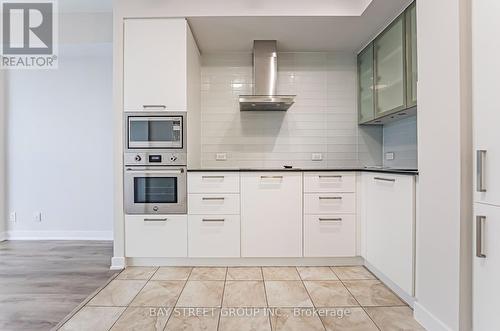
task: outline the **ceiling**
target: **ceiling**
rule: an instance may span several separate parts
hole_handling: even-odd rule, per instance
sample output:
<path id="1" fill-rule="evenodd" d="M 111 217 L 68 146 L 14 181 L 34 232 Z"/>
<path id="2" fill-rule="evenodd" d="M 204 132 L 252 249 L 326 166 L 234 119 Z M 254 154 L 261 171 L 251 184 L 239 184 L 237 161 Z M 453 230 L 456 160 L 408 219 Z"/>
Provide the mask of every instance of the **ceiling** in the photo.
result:
<path id="1" fill-rule="evenodd" d="M 254 40 L 269 39 L 278 41 L 278 50 L 283 52 L 290 51 L 338 51 L 357 52 L 410 4 L 412 0 L 373 0 L 361 16 L 298 17 L 192 17 L 188 19 L 192 30 L 201 51 L 207 53 L 230 52 L 251 52 Z"/>

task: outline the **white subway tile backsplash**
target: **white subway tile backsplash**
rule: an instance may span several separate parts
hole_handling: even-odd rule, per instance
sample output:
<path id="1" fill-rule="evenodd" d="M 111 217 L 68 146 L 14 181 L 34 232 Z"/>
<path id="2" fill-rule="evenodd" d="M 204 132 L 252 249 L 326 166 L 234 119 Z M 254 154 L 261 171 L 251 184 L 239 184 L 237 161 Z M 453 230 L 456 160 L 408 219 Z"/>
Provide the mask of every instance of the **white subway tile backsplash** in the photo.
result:
<path id="1" fill-rule="evenodd" d="M 356 75 L 356 58 L 354 54 L 314 52 L 280 53 L 278 68 L 278 94 L 297 94 L 296 103 L 286 112 L 239 112 L 238 98 L 239 94 L 252 94 L 253 85 L 251 54 L 230 53 L 218 54 L 203 54 L 202 59 L 202 166 L 207 167 L 260 167 L 279 168 L 286 164 L 297 167 L 322 168 L 338 166 L 349 167 L 378 164 L 382 164 L 381 128 L 374 128 L 381 133 L 368 140 L 357 124 Z M 227 153 L 227 161 L 216 161 L 216 153 Z M 323 161 L 311 161 L 312 153 L 322 153 Z"/>

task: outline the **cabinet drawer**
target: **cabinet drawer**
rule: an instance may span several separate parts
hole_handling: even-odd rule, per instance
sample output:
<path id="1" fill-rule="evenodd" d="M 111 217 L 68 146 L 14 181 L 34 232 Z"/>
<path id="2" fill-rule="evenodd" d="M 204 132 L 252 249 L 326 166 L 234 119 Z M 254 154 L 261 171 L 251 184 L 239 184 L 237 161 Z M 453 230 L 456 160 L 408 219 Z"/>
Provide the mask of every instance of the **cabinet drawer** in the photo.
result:
<path id="1" fill-rule="evenodd" d="M 125 253 L 127 257 L 187 257 L 187 215 L 125 215 Z"/>
<path id="2" fill-rule="evenodd" d="M 355 204 L 355 193 L 309 193 L 304 195 L 304 214 L 334 214 L 339 213 L 354 214 L 356 209 Z"/>
<path id="3" fill-rule="evenodd" d="M 239 173 L 235 172 L 209 172 L 205 173 L 201 172 L 190 172 L 188 175 L 188 193 L 239 193 L 240 188 L 239 177 L 240 179 Z"/>
<path id="4" fill-rule="evenodd" d="M 304 257 L 348 257 L 356 255 L 356 219 L 355 215 L 336 214 L 334 215 L 304 215 Z"/>
<path id="5" fill-rule="evenodd" d="M 188 214 L 240 214 L 240 194 L 188 194 Z"/>
<path id="6" fill-rule="evenodd" d="M 240 257 L 240 219 L 239 215 L 188 215 L 188 222 L 189 244 L 189 257 Z"/>
<path id="7" fill-rule="evenodd" d="M 331 192 L 355 192 L 356 184 L 356 177 L 355 173 L 322 172 L 318 173 L 310 173 L 306 172 L 304 175 L 304 192 L 308 193 Z"/>

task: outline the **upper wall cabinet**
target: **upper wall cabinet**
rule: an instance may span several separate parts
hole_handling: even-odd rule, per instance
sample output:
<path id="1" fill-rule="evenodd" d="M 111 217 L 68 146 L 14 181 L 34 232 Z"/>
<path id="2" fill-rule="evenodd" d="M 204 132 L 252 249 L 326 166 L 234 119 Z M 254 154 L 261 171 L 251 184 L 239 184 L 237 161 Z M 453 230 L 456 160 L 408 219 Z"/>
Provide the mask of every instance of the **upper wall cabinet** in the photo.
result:
<path id="1" fill-rule="evenodd" d="M 360 53 L 358 57 L 358 76 L 359 100 L 358 104 L 359 110 L 359 122 L 364 123 L 374 119 L 374 87 L 373 80 L 374 76 L 373 69 L 373 45 L 372 43 Z"/>
<path id="2" fill-rule="evenodd" d="M 375 80 L 375 112 L 377 117 L 406 108 L 405 77 L 405 32 L 404 17 L 400 15 L 374 42 Z"/>
<path id="3" fill-rule="evenodd" d="M 417 35 L 416 12 L 416 3 L 414 2 L 406 11 L 406 46 L 407 62 L 406 66 L 407 70 L 406 74 L 407 80 L 407 107 L 414 107 L 417 103 Z"/>
<path id="4" fill-rule="evenodd" d="M 154 111 L 158 110 L 179 111 L 187 111 L 187 37 L 189 30 L 186 19 L 126 19 L 124 25 L 124 111 L 138 111 L 143 110 Z"/>
<path id="5" fill-rule="evenodd" d="M 416 57 L 416 15 L 415 2 L 399 16 L 363 50 L 358 54 L 359 92 L 359 124 L 383 124 L 415 113 L 417 104 L 416 95 L 417 64 Z M 373 52 L 372 63 L 367 63 L 370 52 Z M 369 94 L 372 98 L 372 109 L 368 109 L 370 105 Z M 368 93 L 367 87 L 372 89 L 372 94 Z M 368 84 L 371 78 L 372 84 Z"/>

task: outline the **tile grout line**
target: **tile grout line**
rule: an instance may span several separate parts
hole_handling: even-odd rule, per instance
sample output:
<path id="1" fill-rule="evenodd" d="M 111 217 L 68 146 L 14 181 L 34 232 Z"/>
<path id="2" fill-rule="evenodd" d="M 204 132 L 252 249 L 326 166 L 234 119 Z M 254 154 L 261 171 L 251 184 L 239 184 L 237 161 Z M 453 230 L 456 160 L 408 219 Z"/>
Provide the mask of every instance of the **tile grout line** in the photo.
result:
<path id="1" fill-rule="evenodd" d="M 173 306 L 168 318 L 163 329 L 163 331 L 165 331 L 170 320 L 172 316 L 174 310 L 177 306 L 177 304 L 186 286 L 189 279 L 194 268 L 195 267 L 191 267 L 189 274 L 185 280 L 184 286 L 183 287 L 178 296 L 176 301 Z"/>
<path id="2" fill-rule="evenodd" d="M 157 266 L 155 272 L 152 273 L 141 288 L 137 293 L 125 307 L 125 308 L 122 312 L 118 317 L 108 329 L 108 331 L 111 330 L 118 321 L 123 315 L 133 301 L 139 294 L 149 282 L 149 281 L 158 270 L 160 268 L 158 267 Z M 117 279 L 120 280 L 141 280 L 139 279 Z M 127 269 L 125 268 L 120 274 L 124 272 Z"/>
<path id="3" fill-rule="evenodd" d="M 358 304 L 359 306 L 364 312 L 372 322 L 379 331 L 382 331 L 380 327 L 378 325 L 372 318 L 358 300 L 352 293 L 345 284 L 343 280 L 336 274 L 332 266 L 330 268 L 335 274 L 340 281 L 344 287 L 350 294 Z"/>
<path id="4" fill-rule="evenodd" d="M 227 280 L 227 276 L 229 268 L 227 266 L 226 268 L 225 276 L 224 280 L 224 284 L 222 293 L 220 306 L 218 319 L 217 326 L 217 330 L 219 330 L 220 326 L 221 314 L 224 300 L 224 296 Z"/>
<path id="5" fill-rule="evenodd" d="M 295 267 L 296 271 L 299 275 L 299 277 L 304 288 L 313 306 L 314 311 L 317 311 L 318 308 L 314 302 L 312 297 L 306 286 L 302 277 L 298 269 L 298 267 Z M 318 318 L 320 321 L 325 331 L 327 330 L 325 326 L 323 321 L 319 315 Z"/>
<path id="6" fill-rule="evenodd" d="M 259 267 L 262 278 L 264 289 L 265 298 L 266 302 L 266 312 L 265 312 L 267 316 L 270 329 L 272 331 L 272 327 L 271 318 L 269 314 L 268 315 L 269 311 L 268 310 L 270 309 L 267 294 L 266 283 L 264 278 L 263 271 L 262 267 Z"/>

